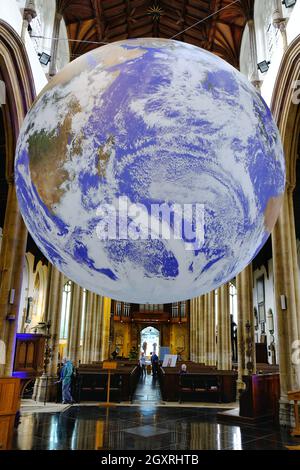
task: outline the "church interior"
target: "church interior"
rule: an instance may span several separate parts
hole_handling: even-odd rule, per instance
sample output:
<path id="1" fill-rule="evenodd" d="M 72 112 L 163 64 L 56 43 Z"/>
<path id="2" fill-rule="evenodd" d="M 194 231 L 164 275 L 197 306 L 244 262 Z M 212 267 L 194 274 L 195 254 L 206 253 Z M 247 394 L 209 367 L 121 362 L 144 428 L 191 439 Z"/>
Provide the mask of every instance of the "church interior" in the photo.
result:
<path id="1" fill-rule="evenodd" d="M 0 450 L 174 450 L 272 450 L 300 449 L 300 167 L 298 158 L 300 149 L 300 1 L 274 0 L 0 0 L 0 375 Z M 163 304 L 126 302 L 99 295 L 77 284 L 62 273 L 42 253 L 27 230 L 20 211 L 16 190 L 14 163 L 18 136 L 24 119 L 41 91 L 70 62 L 102 45 L 132 38 L 170 38 L 202 48 L 221 58 L 240 72 L 264 99 L 271 111 L 282 140 L 286 169 L 286 183 L 280 215 L 268 240 L 249 265 L 229 282 L 206 294 L 187 300 Z M 73 366 L 67 397 L 64 393 L 61 372 L 68 362 Z"/>

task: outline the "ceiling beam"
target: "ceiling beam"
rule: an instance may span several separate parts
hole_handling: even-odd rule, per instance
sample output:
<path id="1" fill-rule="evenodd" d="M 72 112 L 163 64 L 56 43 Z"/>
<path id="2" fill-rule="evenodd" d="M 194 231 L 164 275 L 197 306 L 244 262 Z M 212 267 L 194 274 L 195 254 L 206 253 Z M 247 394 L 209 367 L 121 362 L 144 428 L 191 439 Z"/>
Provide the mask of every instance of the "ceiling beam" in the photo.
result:
<path id="1" fill-rule="evenodd" d="M 95 15 L 96 21 L 97 36 L 100 43 L 101 42 L 105 40 L 107 26 L 106 23 L 103 9 L 102 2 L 101 0 L 90 0 Z"/>

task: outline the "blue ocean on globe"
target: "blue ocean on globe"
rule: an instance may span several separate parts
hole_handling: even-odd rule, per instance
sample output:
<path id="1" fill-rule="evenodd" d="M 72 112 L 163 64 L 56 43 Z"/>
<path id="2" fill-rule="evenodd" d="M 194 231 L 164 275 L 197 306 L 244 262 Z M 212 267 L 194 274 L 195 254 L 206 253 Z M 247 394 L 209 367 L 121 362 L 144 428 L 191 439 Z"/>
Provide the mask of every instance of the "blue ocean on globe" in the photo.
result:
<path id="1" fill-rule="evenodd" d="M 172 40 L 145 38 L 117 42 L 96 49 L 75 60 L 54 77 L 37 98 L 25 119 L 18 141 L 15 164 L 17 194 L 23 218 L 36 244 L 50 261 L 71 280 L 92 291 L 122 301 L 141 303 L 165 303 L 188 299 L 204 294 L 232 279 L 248 265 L 268 239 L 279 213 L 285 186 L 284 156 L 278 130 L 264 101 L 244 76 L 220 58 L 195 46 Z"/>

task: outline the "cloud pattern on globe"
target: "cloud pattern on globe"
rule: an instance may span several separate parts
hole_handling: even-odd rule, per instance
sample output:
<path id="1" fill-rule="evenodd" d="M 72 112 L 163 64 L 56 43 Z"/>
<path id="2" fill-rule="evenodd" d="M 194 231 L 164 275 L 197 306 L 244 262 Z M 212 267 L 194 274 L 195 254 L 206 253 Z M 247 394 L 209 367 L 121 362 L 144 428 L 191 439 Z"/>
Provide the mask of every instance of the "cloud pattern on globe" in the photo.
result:
<path id="1" fill-rule="evenodd" d="M 69 278 L 91 291 L 119 300 L 140 303 L 165 303 L 192 298 L 212 290 L 230 280 L 250 262 L 267 240 L 278 216 L 285 185 L 284 157 L 278 131 L 268 108 L 258 93 L 238 71 L 216 56 L 202 49 L 176 41 L 149 38 L 117 42 L 94 50 L 74 61 L 53 78 L 38 97 L 24 122 L 18 141 L 15 170 L 18 200 L 26 224 L 35 242 L 48 259 Z M 150 212 L 151 204 L 204 204 L 204 240 L 201 246 L 188 251 L 184 240 L 148 239 L 101 240 L 96 232 L 101 218 L 97 209 L 104 204 L 116 205 L 120 197 L 126 197 L 130 203 L 143 204 Z M 174 228 L 170 220 L 169 226 L 171 233 Z"/>

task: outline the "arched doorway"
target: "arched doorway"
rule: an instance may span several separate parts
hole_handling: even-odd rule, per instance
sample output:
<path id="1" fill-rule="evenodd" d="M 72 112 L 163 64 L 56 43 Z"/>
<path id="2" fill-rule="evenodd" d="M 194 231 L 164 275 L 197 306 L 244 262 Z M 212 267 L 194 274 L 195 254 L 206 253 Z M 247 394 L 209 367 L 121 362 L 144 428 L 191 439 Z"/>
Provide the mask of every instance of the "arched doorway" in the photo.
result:
<path id="1" fill-rule="evenodd" d="M 141 351 L 144 351 L 147 358 L 150 358 L 150 352 L 155 352 L 159 357 L 160 339 L 160 331 L 156 328 L 150 326 L 141 330 L 140 336 L 141 335 L 140 339 Z"/>

